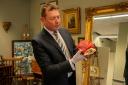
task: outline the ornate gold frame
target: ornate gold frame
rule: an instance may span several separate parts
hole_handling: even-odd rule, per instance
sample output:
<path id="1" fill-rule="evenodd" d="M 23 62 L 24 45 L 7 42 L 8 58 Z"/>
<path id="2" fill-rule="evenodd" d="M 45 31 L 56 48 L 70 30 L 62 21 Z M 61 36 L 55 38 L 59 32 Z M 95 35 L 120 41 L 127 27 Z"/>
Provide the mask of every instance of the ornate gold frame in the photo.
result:
<path id="1" fill-rule="evenodd" d="M 85 10 L 86 14 L 85 12 L 86 16 L 86 21 L 85 26 L 86 24 L 85 40 L 88 40 L 92 41 L 92 34 L 93 20 L 93 16 L 107 14 L 124 12 L 128 12 L 128 2 L 123 2 L 121 3 L 112 5 L 100 7 L 92 8 L 86 8 Z M 82 72 L 83 76 L 82 74 L 83 78 L 82 85 L 90 85 L 90 74 L 89 76 L 90 72 L 90 60 L 89 58 L 87 62 L 83 62 L 82 65 L 83 67 L 82 68 L 83 74 Z"/>
<path id="2" fill-rule="evenodd" d="M 81 22 L 80 17 L 80 8 L 78 7 L 79 8 L 74 8 L 63 10 L 63 18 L 64 28 L 65 26 L 67 30 L 73 34 L 79 34 L 81 30 L 80 23 L 81 25 L 80 20 Z"/>

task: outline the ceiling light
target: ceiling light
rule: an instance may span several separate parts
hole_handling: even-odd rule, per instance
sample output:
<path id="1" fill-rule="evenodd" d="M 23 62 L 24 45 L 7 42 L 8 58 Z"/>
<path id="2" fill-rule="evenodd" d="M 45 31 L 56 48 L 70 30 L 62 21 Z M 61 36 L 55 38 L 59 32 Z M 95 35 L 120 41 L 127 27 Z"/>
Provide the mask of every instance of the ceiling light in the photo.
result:
<path id="1" fill-rule="evenodd" d="M 118 36 L 111 36 L 107 35 L 109 36 L 105 35 L 101 35 L 103 36 L 97 36 L 100 38 L 118 38 Z"/>
<path id="2" fill-rule="evenodd" d="M 115 18 L 122 17 L 128 17 L 128 14 L 121 14 L 119 15 L 114 15 L 102 16 L 96 16 L 95 15 L 94 20 L 103 19 Z"/>

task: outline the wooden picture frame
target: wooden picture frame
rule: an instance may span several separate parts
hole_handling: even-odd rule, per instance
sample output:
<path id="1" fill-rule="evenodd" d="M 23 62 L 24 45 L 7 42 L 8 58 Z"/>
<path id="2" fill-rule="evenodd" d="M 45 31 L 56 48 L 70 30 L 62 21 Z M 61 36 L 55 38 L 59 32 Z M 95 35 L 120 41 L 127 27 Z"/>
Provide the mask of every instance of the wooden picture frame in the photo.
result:
<path id="1" fill-rule="evenodd" d="M 80 12 L 80 8 L 78 7 L 79 8 L 74 8 L 63 10 L 63 20 L 64 28 L 65 26 L 67 30 L 73 34 L 79 34 L 81 30 L 81 23 Z"/>
<path id="2" fill-rule="evenodd" d="M 21 72 L 23 74 L 28 75 L 26 74 L 31 74 L 32 72 L 31 63 L 34 58 L 33 50 L 31 42 L 31 40 L 13 40 L 12 43 L 12 57 L 23 58 L 22 61 L 21 63 L 20 61 L 20 64 L 18 66 L 22 67 Z"/>
<path id="3" fill-rule="evenodd" d="M 15 56 L 19 56 L 28 57 L 29 55 L 33 55 L 33 49 L 31 44 L 31 40 L 13 40 L 12 43 L 12 56 L 14 57 Z"/>

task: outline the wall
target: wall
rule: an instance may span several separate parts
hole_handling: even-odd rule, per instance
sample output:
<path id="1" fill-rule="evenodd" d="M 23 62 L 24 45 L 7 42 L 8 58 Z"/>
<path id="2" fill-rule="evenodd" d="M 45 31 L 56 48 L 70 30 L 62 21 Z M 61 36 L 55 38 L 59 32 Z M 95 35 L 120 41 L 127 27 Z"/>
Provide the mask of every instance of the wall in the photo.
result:
<path id="1" fill-rule="evenodd" d="M 32 37 L 38 33 L 41 29 L 40 20 L 40 5 L 41 1 L 39 0 L 31 0 L 30 13 L 30 24 L 31 32 L 33 36 Z"/>
<path id="2" fill-rule="evenodd" d="M 98 47 L 98 61 L 99 61 L 100 77 L 104 79 L 100 79 L 100 85 L 109 85 L 109 84 L 107 84 L 109 82 L 107 80 L 108 79 L 108 69 L 109 69 L 109 56 L 110 56 L 110 48 L 107 47 Z M 109 77 L 109 80 L 111 77 Z M 111 84 L 110 85 L 111 85 Z"/>
<path id="3" fill-rule="evenodd" d="M 113 80 L 113 76 L 114 68 L 114 63 L 113 65 L 115 58 L 115 52 L 109 52 L 108 63 L 107 78 L 106 82 L 107 80 L 107 84 L 105 85 L 114 85 L 112 84 Z M 102 85 L 104 85 L 103 83 Z"/>
<path id="4" fill-rule="evenodd" d="M 98 49 L 101 51 L 98 52 L 99 54 L 98 58 L 99 56 L 100 71 L 101 69 L 100 75 L 101 73 L 101 77 L 105 78 L 103 79 L 101 79 L 101 85 L 112 85 L 113 76 L 113 72 L 114 64 L 113 64 L 115 57 L 116 42 L 115 42 L 111 40 L 109 40 L 105 38 L 100 38 L 99 36 L 93 35 L 94 39 L 93 40 L 96 46 L 100 48 Z"/>
<path id="5" fill-rule="evenodd" d="M 29 24 L 29 7 L 30 9 L 29 4 L 30 4 L 29 0 L 0 0 L 0 54 L 6 56 L 11 56 L 11 41 L 14 40 L 21 39 L 21 34 L 23 31 L 24 26 L 25 24 Z M 4 21 L 8 21 L 12 22 L 12 25 L 9 31 L 7 32 L 4 31 L 2 26 L 2 22 Z"/>
<path id="6" fill-rule="evenodd" d="M 117 43 L 116 52 L 115 57 L 116 55 L 115 59 L 114 70 L 114 74 L 113 75 L 115 80 L 124 81 L 123 74 L 124 70 L 125 58 L 125 53 L 127 42 L 128 28 L 128 22 L 122 22 L 124 23 L 120 23 L 119 30 L 119 32 L 118 37 L 119 35 Z M 118 82 L 114 82 L 117 83 L 115 84 L 112 85 L 117 85 L 117 84 Z M 118 84 L 119 85 L 124 85 L 122 84 Z"/>

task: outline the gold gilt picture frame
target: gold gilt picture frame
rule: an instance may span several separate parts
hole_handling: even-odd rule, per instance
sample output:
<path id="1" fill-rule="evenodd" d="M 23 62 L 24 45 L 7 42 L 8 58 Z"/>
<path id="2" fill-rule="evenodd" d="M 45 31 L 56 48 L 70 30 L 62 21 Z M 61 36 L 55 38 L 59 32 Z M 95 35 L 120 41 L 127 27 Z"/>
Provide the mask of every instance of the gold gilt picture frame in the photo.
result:
<path id="1" fill-rule="evenodd" d="M 79 34 L 81 30 L 81 25 L 80 27 L 81 22 L 80 17 L 80 8 L 78 7 L 79 8 L 74 8 L 63 10 L 63 19 L 64 27 L 66 27 L 66 28 L 70 33 L 75 34 Z"/>
<path id="2" fill-rule="evenodd" d="M 89 40 L 92 41 L 92 36 L 93 22 L 93 17 L 97 15 L 107 14 L 111 14 L 124 12 L 128 12 L 128 2 L 122 2 L 120 3 L 111 5 L 99 7 L 91 8 L 86 8 L 85 11 L 86 18 L 85 22 L 86 20 L 85 24 L 86 28 L 85 26 L 86 30 L 85 35 L 85 40 Z M 90 66 L 90 60 L 89 58 L 86 62 L 82 62 L 82 67 L 83 65 L 82 70 L 83 73 L 82 74 L 83 80 L 82 78 L 83 82 L 82 80 L 82 85 L 90 85 L 91 84 L 90 77 L 90 68 L 89 70 Z M 120 80 L 113 79 L 113 81 L 118 81 Z M 104 79 L 101 77 L 99 77 L 99 79 Z"/>

